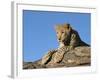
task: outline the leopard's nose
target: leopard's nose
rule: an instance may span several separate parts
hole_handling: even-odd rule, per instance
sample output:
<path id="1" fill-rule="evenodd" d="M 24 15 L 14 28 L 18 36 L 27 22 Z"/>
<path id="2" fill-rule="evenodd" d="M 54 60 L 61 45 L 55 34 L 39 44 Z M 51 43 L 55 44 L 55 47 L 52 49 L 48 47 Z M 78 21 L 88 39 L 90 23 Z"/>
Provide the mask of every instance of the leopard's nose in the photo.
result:
<path id="1" fill-rule="evenodd" d="M 58 38 L 59 42 L 61 39 L 62 38 Z"/>

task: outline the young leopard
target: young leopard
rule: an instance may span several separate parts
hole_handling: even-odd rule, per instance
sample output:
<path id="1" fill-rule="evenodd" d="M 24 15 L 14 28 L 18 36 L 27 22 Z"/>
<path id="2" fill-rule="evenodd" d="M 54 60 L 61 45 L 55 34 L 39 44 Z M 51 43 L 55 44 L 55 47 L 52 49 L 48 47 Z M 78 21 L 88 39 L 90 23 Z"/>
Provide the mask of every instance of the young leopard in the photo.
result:
<path id="1" fill-rule="evenodd" d="M 64 46 L 68 47 L 69 49 L 73 49 L 78 46 L 89 46 L 89 45 L 82 41 L 77 31 L 73 29 L 72 28 L 70 24 L 60 24 L 55 26 L 57 27 L 55 29 L 57 34 L 57 38 L 59 43 L 59 48 L 63 47 Z"/>

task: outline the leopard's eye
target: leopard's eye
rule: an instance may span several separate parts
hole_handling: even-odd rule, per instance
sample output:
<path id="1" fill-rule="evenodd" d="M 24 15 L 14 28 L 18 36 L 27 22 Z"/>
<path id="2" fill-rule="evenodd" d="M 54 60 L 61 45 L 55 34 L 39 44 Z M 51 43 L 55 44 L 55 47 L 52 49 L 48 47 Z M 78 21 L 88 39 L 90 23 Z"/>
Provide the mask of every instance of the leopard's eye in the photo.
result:
<path id="1" fill-rule="evenodd" d="M 64 31 L 61 32 L 64 33 Z"/>

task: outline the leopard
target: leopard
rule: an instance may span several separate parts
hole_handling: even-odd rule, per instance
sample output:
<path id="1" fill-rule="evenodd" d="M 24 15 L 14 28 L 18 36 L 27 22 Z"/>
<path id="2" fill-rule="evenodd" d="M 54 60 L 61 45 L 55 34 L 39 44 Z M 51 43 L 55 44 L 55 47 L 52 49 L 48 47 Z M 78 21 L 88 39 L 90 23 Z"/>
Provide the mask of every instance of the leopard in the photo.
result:
<path id="1" fill-rule="evenodd" d="M 66 24 L 57 24 L 55 27 L 57 38 L 59 45 L 58 49 L 59 48 L 60 48 L 64 46 L 68 47 L 69 50 L 71 50 L 75 48 L 75 47 L 82 46 L 91 46 L 83 41 L 82 40 L 80 37 L 79 33 L 77 33 L 79 32 L 72 28 L 72 26 L 68 23 L 64 23 Z"/>

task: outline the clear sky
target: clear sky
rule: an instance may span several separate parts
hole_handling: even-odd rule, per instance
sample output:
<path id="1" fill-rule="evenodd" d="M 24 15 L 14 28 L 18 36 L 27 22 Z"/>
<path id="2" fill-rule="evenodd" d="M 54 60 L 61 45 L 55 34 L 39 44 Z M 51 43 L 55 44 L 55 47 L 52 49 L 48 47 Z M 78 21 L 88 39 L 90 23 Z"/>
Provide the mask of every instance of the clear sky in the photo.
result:
<path id="1" fill-rule="evenodd" d="M 57 41 L 55 29 L 55 25 L 58 24 L 70 23 L 74 29 L 78 31 L 80 36 L 82 40 L 89 44 L 91 43 L 91 31 L 90 33 L 91 29 L 90 30 L 91 26 L 91 14 L 89 13 L 76 13 L 66 12 L 62 12 L 40 11 L 24 10 L 23 11 L 23 60 L 27 62 L 34 61 L 35 61 L 41 58 L 48 50 L 55 49 L 58 47 L 58 43 Z"/>

